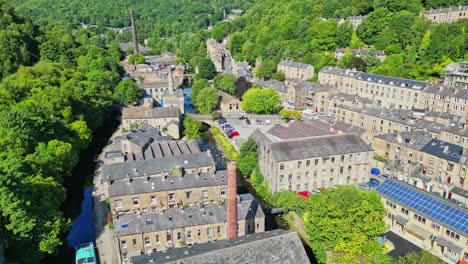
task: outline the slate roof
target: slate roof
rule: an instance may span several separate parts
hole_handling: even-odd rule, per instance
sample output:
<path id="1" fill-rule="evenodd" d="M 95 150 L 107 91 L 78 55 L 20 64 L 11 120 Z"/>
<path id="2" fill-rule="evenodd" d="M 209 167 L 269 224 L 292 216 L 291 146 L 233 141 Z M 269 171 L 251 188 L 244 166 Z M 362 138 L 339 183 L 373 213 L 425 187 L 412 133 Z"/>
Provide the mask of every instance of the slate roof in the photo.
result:
<path id="1" fill-rule="evenodd" d="M 165 176 L 143 177 L 133 179 L 130 183 L 127 179 L 123 179 L 115 181 L 109 186 L 109 197 L 138 194 L 150 193 L 195 188 L 200 188 L 210 186 L 222 186 L 227 185 L 227 171 L 217 171 L 216 173 L 210 172 L 206 172 L 198 174 L 191 174 L 167 176 L 167 180 Z"/>
<path id="2" fill-rule="evenodd" d="M 361 15 L 357 16 L 350 16 L 346 18 L 349 20 L 362 20 L 366 18 L 366 16 L 362 16 Z"/>
<path id="3" fill-rule="evenodd" d="M 253 84 L 255 84 L 259 85 L 264 88 L 268 88 L 271 87 L 275 88 L 278 92 L 285 93 L 287 93 L 287 89 L 284 83 L 276 80 L 267 80 L 269 81 L 260 80 L 256 79 L 258 80 L 254 80 Z"/>
<path id="4" fill-rule="evenodd" d="M 167 80 L 161 80 L 159 81 L 153 82 L 141 83 L 137 83 L 137 85 L 140 89 L 153 88 L 168 88 L 169 86 L 169 81 Z"/>
<path id="5" fill-rule="evenodd" d="M 227 221 L 227 204 L 222 205 L 214 204 L 207 204 L 200 207 L 190 207 L 183 209 L 168 209 L 162 212 L 155 212 L 139 214 L 133 214 L 118 216 L 114 221 L 114 232 L 117 237 L 135 234 L 147 233 L 168 230 L 185 227 L 224 223 Z M 237 204 L 237 214 L 238 220 L 261 218 L 265 216 L 258 200 L 244 200 Z"/>
<path id="6" fill-rule="evenodd" d="M 186 169 L 190 168 L 207 167 L 214 167 L 215 163 L 210 153 L 206 152 L 197 153 L 177 156 L 172 156 L 155 159 L 143 160 L 109 164 L 102 166 L 102 172 L 105 179 L 108 175 L 113 180 L 117 180 L 127 178 L 131 178 L 146 177 L 146 175 L 158 175 L 164 172 L 168 172 L 172 169 L 180 166 Z"/>
<path id="7" fill-rule="evenodd" d="M 273 127 L 268 130 L 268 133 L 274 136 L 284 140 L 285 139 L 287 139 L 302 138 L 307 136 L 299 132 L 297 132 L 291 129 L 281 125 L 277 124 L 276 123 Z"/>
<path id="8" fill-rule="evenodd" d="M 279 63 L 279 65 L 281 65 L 289 67 L 299 68 L 304 69 L 313 65 L 301 63 L 288 60 L 281 60 Z"/>
<path id="9" fill-rule="evenodd" d="M 383 84 L 390 85 L 397 87 L 408 88 L 417 90 L 421 90 L 426 86 L 425 82 L 407 79 L 392 77 L 380 75 L 365 73 L 361 73 L 357 78 L 358 80 L 375 83 L 379 84 L 379 83 Z"/>
<path id="10" fill-rule="evenodd" d="M 133 130 L 127 134 L 124 135 L 124 138 L 136 145 L 142 147 L 154 141 L 159 140 L 163 140 L 164 136 L 162 135 L 161 131 L 155 128 L 150 125 L 145 123 L 140 127 L 136 129 Z"/>
<path id="11" fill-rule="evenodd" d="M 340 135 L 332 135 L 286 140 L 279 142 L 275 142 L 271 143 L 271 147 L 272 157 L 277 161 L 284 161 L 308 158 L 327 156 L 351 153 L 369 152 L 373 149 L 355 134 L 342 134 Z"/>
<path id="12" fill-rule="evenodd" d="M 140 160 L 156 159 L 166 157 L 185 155 L 196 153 L 199 153 L 200 151 L 197 144 L 194 140 L 180 140 L 176 141 L 170 140 L 164 140 L 162 141 L 158 141 L 152 142 L 143 146 L 139 149 L 133 149 L 133 152 L 126 155 L 126 162 Z"/>
<path id="13" fill-rule="evenodd" d="M 330 90 L 330 88 L 328 85 L 320 84 L 312 82 L 301 80 L 288 79 L 288 81 L 295 83 L 295 85 L 293 86 L 295 90 L 302 91 L 321 92 L 325 92 Z"/>
<path id="14" fill-rule="evenodd" d="M 318 136 L 330 135 L 329 129 L 329 125 L 325 123 L 318 121 L 317 124 L 311 125 L 313 124 L 308 124 L 302 121 L 295 121 L 287 127 L 280 125 L 276 124 L 271 128 L 267 132 L 267 133 L 276 137 L 283 140 L 290 139 Z"/>
<path id="15" fill-rule="evenodd" d="M 326 66 L 321 69 L 320 72 L 337 75 L 354 77 L 358 76 L 364 72 L 362 72 L 348 69 L 344 69 L 336 67 Z"/>
<path id="16" fill-rule="evenodd" d="M 148 264 L 152 263 L 177 264 L 181 263 L 190 264 L 215 263 L 232 264 L 246 263 L 253 264 L 279 263 L 286 264 L 310 264 L 310 262 L 299 237 L 297 233 L 289 230 L 280 230 L 278 229 L 261 233 L 257 233 L 236 238 L 210 242 L 196 245 L 169 250 L 165 252 L 160 252 L 147 255 L 136 256 L 131 259 L 131 264 Z"/>
<path id="17" fill-rule="evenodd" d="M 435 139 L 432 139 L 431 141 L 424 146 L 421 150 L 423 152 L 443 159 L 458 163 L 460 159 L 463 152 L 463 147 L 460 146 Z M 445 150 L 448 148 L 447 152 Z"/>
<path id="18" fill-rule="evenodd" d="M 454 6 L 456 7 L 443 8 L 437 9 L 433 9 L 422 11 L 419 13 L 430 14 L 445 13 L 450 12 L 454 12 L 468 10 L 468 6 Z"/>
<path id="19" fill-rule="evenodd" d="M 450 192 L 461 196 L 465 198 L 468 198 L 468 190 L 463 189 L 457 186 L 454 186 L 450 191 Z"/>
<path id="20" fill-rule="evenodd" d="M 160 118 L 170 118 L 179 117 L 180 113 L 179 111 L 179 107 L 157 107 L 153 108 L 147 107 L 143 107 L 139 106 L 141 107 L 123 108 L 122 114 L 122 118 L 123 120 L 128 119 L 139 119 Z"/>
<path id="21" fill-rule="evenodd" d="M 240 102 L 239 99 L 238 99 L 231 95 L 223 91 L 218 90 L 218 94 L 221 98 L 221 103 L 224 104 L 230 103 L 231 101 L 235 101 Z"/>
<path id="22" fill-rule="evenodd" d="M 351 124 L 345 123 L 341 121 L 336 121 L 331 127 L 340 131 L 347 133 L 352 133 L 357 135 L 361 135 L 366 132 L 366 130 L 360 127 L 355 126 Z"/>
<path id="23" fill-rule="evenodd" d="M 430 135 L 426 133 L 416 132 L 415 131 L 411 132 L 393 133 L 379 135 L 375 136 L 375 138 L 379 138 L 389 142 L 396 143 L 400 145 L 402 145 L 415 150 L 422 151 L 422 148 L 429 143 L 432 139 Z M 401 139 L 402 142 L 398 142 L 398 135 L 400 135 Z"/>
<path id="24" fill-rule="evenodd" d="M 349 49 L 350 53 L 353 54 L 357 54 L 361 55 L 362 54 L 367 55 L 369 53 L 370 49 Z M 386 55 L 385 51 L 380 50 L 376 50 L 376 55 L 379 56 L 384 56 Z M 337 53 L 344 53 L 346 52 L 346 48 L 340 48 L 335 51 Z"/>

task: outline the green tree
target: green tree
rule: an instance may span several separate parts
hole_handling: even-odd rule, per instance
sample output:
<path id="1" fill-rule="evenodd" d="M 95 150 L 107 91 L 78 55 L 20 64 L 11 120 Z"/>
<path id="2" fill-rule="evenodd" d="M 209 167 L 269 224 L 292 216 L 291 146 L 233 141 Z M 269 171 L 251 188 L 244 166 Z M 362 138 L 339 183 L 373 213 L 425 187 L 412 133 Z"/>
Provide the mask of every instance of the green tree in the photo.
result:
<path id="1" fill-rule="evenodd" d="M 189 139 L 194 139 L 198 138 L 200 133 L 200 129 L 202 128 L 202 122 L 196 118 L 192 116 L 188 115 L 189 116 L 186 116 L 183 123 L 184 129 L 184 135 Z"/>
<path id="2" fill-rule="evenodd" d="M 207 87 L 210 87 L 208 80 L 200 78 L 196 78 L 192 86 L 191 95 L 190 95 L 193 102 L 197 100 L 196 99 L 201 90 Z"/>
<path id="3" fill-rule="evenodd" d="M 338 47 L 346 47 L 350 46 L 351 40 L 355 33 L 351 24 L 348 21 L 338 26 L 337 29 L 336 33 L 337 37 L 337 43 Z"/>
<path id="4" fill-rule="evenodd" d="M 360 48 L 364 46 L 364 43 L 360 40 L 355 31 L 353 31 L 352 34 L 350 42 L 350 48 L 357 49 L 355 48 Z"/>
<path id="5" fill-rule="evenodd" d="M 277 67 L 275 62 L 272 60 L 266 60 L 261 63 L 256 72 L 256 76 L 259 78 L 268 79 L 270 79 L 275 72 Z"/>
<path id="6" fill-rule="evenodd" d="M 249 138 L 241 147 L 240 150 L 239 155 L 237 158 L 237 165 L 240 172 L 245 176 L 250 176 L 250 175 L 258 164 L 258 157 L 257 150 L 258 146 L 257 145 L 253 139 Z"/>
<path id="7" fill-rule="evenodd" d="M 382 30 L 388 26 L 390 20 L 391 14 L 386 8 L 379 8 L 368 14 L 366 18 L 357 29 L 357 33 L 358 37 L 364 41 L 365 43 L 369 44 L 373 43 L 374 39 Z"/>
<path id="8" fill-rule="evenodd" d="M 244 110 L 253 113 L 260 114 L 264 114 L 273 113 L 278 110 L 281 105 L 281 99 L 279 95 L 275 89 L 271 88 L 263 89 L 257 86 L 253 86 L 242 96 L 242 100 L 241 105 Z"/>
<path id="9" fill-rule="evenodd" d="M 198 77 L 200 78 L 207 79 L 211 79 L 215 77 L 216 75 L 216 69 L 213 63 L 210 58 L 204 57 L 200 59 L 198 63 Z"/>
<path id="10" fill-rule="evenodd" d="M 372 67 L 374 67 L 380 64 L 380 61 L 377 55 L 376 49 L 372 46 L 371 46 L 367 55 L 365 56 L 364 60 L 367 66 Z"/>
<path id="11" fill-rule="evenodd" d="M 129 79 L 125 80 L 123 80 L 119 82 L 119 83 L 115 89 L 114 94 L 114 99 L 118 101 L 123 104 L 126 104 L 136 102 L 141 96 L 141 91 L 133 81 Z"/>
<path id="12" fill-rule="evenodd" d="M 383 248 L 377 240 L 378 236 L 382 234 L 385 230 L 384 215 L 385 217 L 385 210 L 379 196 L 375 191 L 367 192 L 348 186 L 325 190 L 321 195 L 312 196 L 313 209 L 305 212 L 303 217 L 306 231 L 309 236 L 308 241 L 317 257 L 319 263 L 326 263 L 326 251 L 333 251 L 333 261 L 340 263 L 388 263 L 387 257 L 383 253 Z"/>
<path id="13" fill-rule="evenodd" d="M 217 75 L 213 80 L 214 87 L 218 89 L 222 90 L 228 93 L 233 94 L 235 91 L 235 83 L 237 79 L 235 75 L 231 74 L 220 74 L 222 75 Z"/>
<path id="14" fill-rule="evenodd" d="M 145 63 L 145 58 L 143 54 L 139 53 L 135 54 L 130 55 L 129 60 L 128 58 L 128 63 L 131 64 L 141 64 Z"/>
<path id="15" fill-rule="evenodd" d="M 218 105 L 219 101 L 219 97 L 217 89 L 213 87 L 205 87 L 207 88 L 203 88 L 197 96 L 195 102 L 194 100 L 194 104 L 199 112 L 203 114 L 210 114 L 214 108 Z"/>
<path id="16" fill-rule="evenodd" d="M 294 110 L 292 110 L 284 108 L 279 113 L 279 115 L 283 117 L 284 119 L 288 119 L 292 118 L 297 120 L 301 120 L 302 119 L 302 115 L 301 112 Z"/>
<path id="17" fill-rule="evenodd" d="M 366 63 L 362 58 L 354 56 L 350 61 L 348 65 L 349 68 L 358 70 L 359 71 L 366 71 L 366 67 L 367 67 Z"/>
<path id="18" fill-rule="evenodd" d="M 278 81 L 285 81 L 286 78 L 284 73 L 282 71 L 278 71 L 273 75 L 273 79 L 277 80 Z"/>

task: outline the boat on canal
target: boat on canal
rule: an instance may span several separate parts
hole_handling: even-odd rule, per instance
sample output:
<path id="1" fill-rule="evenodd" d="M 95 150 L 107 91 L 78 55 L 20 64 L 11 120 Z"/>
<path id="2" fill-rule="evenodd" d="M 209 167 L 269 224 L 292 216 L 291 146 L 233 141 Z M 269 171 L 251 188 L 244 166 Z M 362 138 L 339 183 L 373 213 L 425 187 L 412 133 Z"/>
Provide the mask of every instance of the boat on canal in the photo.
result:
<path id="1" fill-rule="evenodd" d="M 77 246 L 75 249 L 75 263 L 78 264 L 96 264 L 98 263 L 96 258 L 95 251 L 94 243 L 90 242 L 91 243 L 87 243 Z"/>

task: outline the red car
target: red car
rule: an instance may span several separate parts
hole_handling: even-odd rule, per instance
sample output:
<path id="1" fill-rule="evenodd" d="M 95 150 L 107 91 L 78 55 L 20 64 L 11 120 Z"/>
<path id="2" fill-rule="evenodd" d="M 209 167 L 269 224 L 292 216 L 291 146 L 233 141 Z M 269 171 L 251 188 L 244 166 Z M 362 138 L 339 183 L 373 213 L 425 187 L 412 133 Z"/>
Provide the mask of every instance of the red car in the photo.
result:
<path id="1" fill-rule="evenodd" d="M 301 191 L 297 192 L 298 195 L 305 198 L 309 198 L 310 196 L 310 192 L 308 191 Z"/>
<path id="2" fill-rule="evenodd" d="M 230 132 L 230 135 L 233 137 L 239 136 L 239 132 L 235 130 L 234 130 Z"/>

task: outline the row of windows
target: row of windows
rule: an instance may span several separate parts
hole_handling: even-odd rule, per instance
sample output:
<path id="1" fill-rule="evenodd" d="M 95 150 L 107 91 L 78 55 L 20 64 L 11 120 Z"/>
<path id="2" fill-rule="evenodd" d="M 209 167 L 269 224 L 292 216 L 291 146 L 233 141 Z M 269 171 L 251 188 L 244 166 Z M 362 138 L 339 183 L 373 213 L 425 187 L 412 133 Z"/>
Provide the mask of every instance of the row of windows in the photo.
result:
<path id="1" fill-rule="evenodd" d="M 313 160 L 313 164 L 315 165 L 319 165 L 320 159 L 322 160 L 322 164 L 326 164 L 328 159 L 332 163 L 334 163 L 338 160 L 334 157 L 329 157 L 331 158 L 318 158 Z M 341 161 L 339 162 L 345 162 L 345 159 L 347 155 L 350 162 L 352 160 L 354 156 L 353 154 L 350 154 L 346 155 L 341 155 L 339 160 Z M 305 162 L 301 161 L 297 161 L 297 168 L 302 168 Z M 285 164 L 280 162 L 279 167 L 280 171 L 285 169 Z M 309 167 L 310 166 L 312 161 L 310 160 L 306 160 L 305 163 L 305 167 Z M 362 159 L 362 155 L 361 153 L 357 153 L 357 159 L 360 160 Z M 294 163 L 292 162 L 288 164 L 290 169 L 294 168 Z M 366 153 L 366 159 L 368 159 L 370 153 Z"/>
<path id="2" fill-rule="evenodd" d="M 310 174 L 310 171 L 307 171 L 303 174 L 301 173 L 303 172 L 297 172 L 296 175 L 296 179 L 300 180 L 304 174 L 304 179 L 308 179 Z M 335 168 L 330 168 L 329 170 L 327 169 L 322 169 L 321 174 L 321 176 L 329 175 L 328 172 L 332 174 L 335 172 Z M 315 180 L 318 176 L 318 170 L 314 170 L 313 173 L 313 177 Z M 338 173 L 344 173 L 344 166 L 341 166 L 338 171 L 340 172 Z M 291 173 L 289 174 L 288 175 L 288 179 L 290 182 L 293 178 L 293 174 Z M 352 167 L 351 165 L 347 167 L 347 172 L 350 173 L 352 169 Z M 283 181 L 284 179 L 284 175 L 279 175 L 279 181 Z"/>
<path id="3" fill-rule="evenodd" d="M 168 196 L 168 200 L 171 201 L 175 201 L 175 193 L 169 193 Z M 139 199 L 138 197 L 136 198 L 132 198 L 132 203 L 134 206 L 138 206 L 139 204 Z M 117 208 L 121 208 L 122 206 L 122 200 L 116 200 L 115 203 L 115 207 Z M 210 198 L 208 196 L 208 192 L 207 190 L 203 190 L 202 193 L 202 198 L 206 199 Z M 150 196 L 151 204 L 156 204 L 157 202 L 157 197 L 155 196 Z M 192 193 L 193 192 L 189 191 L 185 193 L 185 198 L 188 199 L 192 198 Z M 227 190 L 223 189 L 219 191 L 221 196 L 225 196 L 226 195 L 226 191 Z"/>

